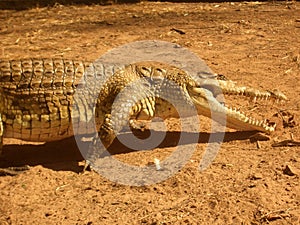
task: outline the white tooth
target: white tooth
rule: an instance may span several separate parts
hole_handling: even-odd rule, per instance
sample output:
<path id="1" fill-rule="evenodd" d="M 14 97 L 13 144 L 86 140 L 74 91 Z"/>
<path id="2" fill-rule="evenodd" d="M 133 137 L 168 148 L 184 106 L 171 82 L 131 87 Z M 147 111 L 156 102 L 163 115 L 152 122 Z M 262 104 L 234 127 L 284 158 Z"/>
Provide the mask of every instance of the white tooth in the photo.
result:
<path id="1" fill-rule="evenodd" d="M 248 123 L 251 124 L 252 122 L 252 117 L 249 117 Z"/>

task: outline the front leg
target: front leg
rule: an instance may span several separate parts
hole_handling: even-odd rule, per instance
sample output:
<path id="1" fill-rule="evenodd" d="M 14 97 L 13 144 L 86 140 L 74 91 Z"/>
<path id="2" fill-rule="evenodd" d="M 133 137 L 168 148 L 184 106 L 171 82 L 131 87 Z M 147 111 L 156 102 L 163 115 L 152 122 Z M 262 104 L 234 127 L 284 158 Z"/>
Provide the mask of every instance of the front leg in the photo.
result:
<path id="1" fill-rule="evenodd" d="M 127 104 L 124 108 L 124 104 L 120 105 L 119 106 L 117 102 L 111 114 L 106 114 L 103 123 L 100 128 L 99 132 L 99 136 L 104 146 L 104 147 L 108 148 L 116 137 L 117 135 L 125 126 L 130 127 L 133 129 L 138 129 L 142 131 L 144 124 L 137 120 L 150 120 L 154 117 L 155 111 L 155 98 L 150 97 L 139 100 L 137 103 L 133 102 L 131 104 Z"/>
<path id="2" fill-rule="evenodd" d="M 118 104 L 118 100 L 111 114 L 106 114 L 103 122 L 100 127 L 98 135 L 94 137 L 92 142 L 89 147 L 88 153 L 86 157 L 86 161 L 84 169 L 85 171 L 87 167 L 90 167 L 94 170 L 97 170 L 97 159 L 105 157 L 111 155 L 107 150 L 124 126 L 133 126 L 139 119 L 146 120 L 150 120 L 154 117 L 155 107 L 155 99 L 152 97 L 147 97 L 149 98 L 142 99 L 137 102 L 133 101 L 132 100 L 132 104 L 126 104 L 126 106 L 123 104 Z M 135 96 L 130 96 L 135 100 L 136 100 Z"/>

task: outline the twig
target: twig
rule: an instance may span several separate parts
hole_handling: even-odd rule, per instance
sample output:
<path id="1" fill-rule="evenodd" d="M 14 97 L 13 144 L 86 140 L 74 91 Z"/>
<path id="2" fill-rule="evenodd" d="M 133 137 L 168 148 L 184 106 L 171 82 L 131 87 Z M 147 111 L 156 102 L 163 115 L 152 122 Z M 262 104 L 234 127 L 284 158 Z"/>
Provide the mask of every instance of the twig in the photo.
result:
<path id="1" fill-rule="evenodd" d="M 300 141 L 290 140 L 285 140 L 283 141 L 277 142 L 272 144 L 271 146 L 274 147 L 293 147 L 300 146 Z"/>
<path id="2" fill-rule="evenodd" d="M 269 211 L 271 212 L 266 213 L 259 218 L 259 220 L 263 220 L 270 221 L 278 219 L 284 219 L 282 218 L 290 216 L 288 212 L 289 211 L 293 209 L 291 208 L 289 208 L 285 210 L 280 209 L 280 210 Z"/>

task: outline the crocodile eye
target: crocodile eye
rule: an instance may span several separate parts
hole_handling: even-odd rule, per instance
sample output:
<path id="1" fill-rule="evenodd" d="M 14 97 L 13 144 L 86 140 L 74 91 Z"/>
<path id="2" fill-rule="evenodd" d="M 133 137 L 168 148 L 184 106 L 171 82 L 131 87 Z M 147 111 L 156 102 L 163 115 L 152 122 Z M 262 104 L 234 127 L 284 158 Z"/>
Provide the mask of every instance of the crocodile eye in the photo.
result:
<path id="1" fill-rule="evenodd" d="M 151 69 L 148 67 L 143 66 L 140 68 L 140 72 L 142 76 L 149 77 L 151 74 Z"/>
<path id="2" fill-rule="evenodd" d="M 157 74 L 161 75 L 167 72 L 166 71 L 166 70 L 160 68 L 156 68 L 155 73 L 155 74 L 159 75 Z"/>
<path id="3" fill-rule="evenodd" d="M 143 71 L 147 71 L 150 72 L 150 68 L 148 67 L 144 67 L 143 65 L 142 69 Z"/>

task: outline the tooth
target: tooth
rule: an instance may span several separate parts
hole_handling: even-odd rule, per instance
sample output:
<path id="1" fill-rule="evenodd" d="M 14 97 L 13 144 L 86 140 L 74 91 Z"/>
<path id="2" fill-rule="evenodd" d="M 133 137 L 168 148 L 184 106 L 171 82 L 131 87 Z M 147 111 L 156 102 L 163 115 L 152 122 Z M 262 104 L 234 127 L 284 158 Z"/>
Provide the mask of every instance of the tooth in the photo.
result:
<path id="1" fill-rule="evenodd" d="M 248 123 L 251 124 L 252 120 L 251 116 L 248 120 Z"/>
<path id="2" fill-rule="evenodd" d="M 250 117 L 248 121 L 249 124 L 252 124 L 252 117 Z"/>
<path id="3" fill-rule="evenodd" d="M 275 126 L 268 126 L 268 127 L 267 131 L 268 129 L 271 133 L 272 132 L 275 130 Z"/>

